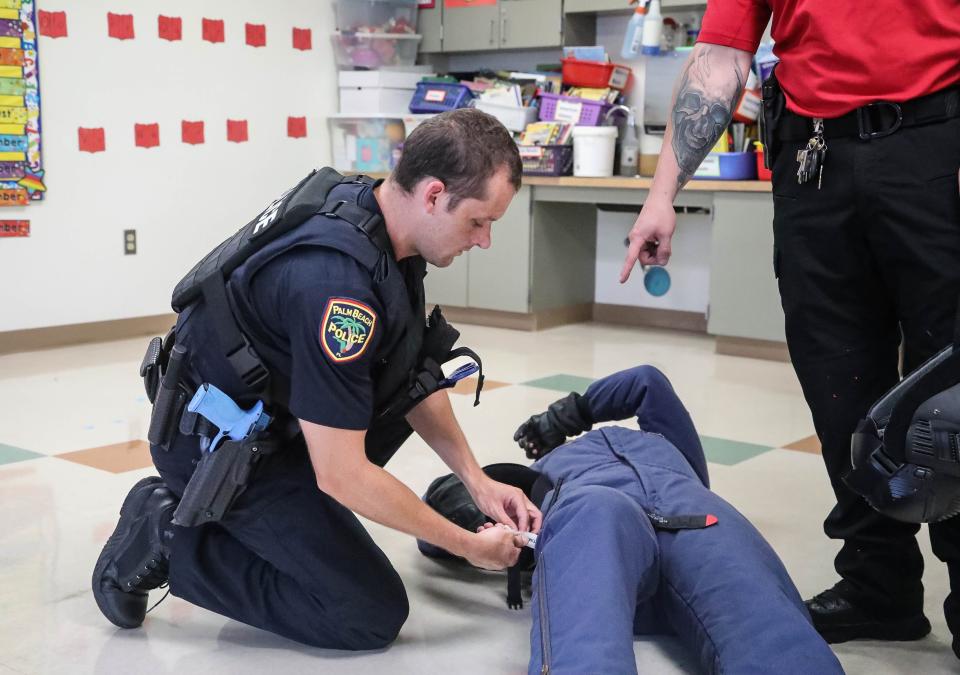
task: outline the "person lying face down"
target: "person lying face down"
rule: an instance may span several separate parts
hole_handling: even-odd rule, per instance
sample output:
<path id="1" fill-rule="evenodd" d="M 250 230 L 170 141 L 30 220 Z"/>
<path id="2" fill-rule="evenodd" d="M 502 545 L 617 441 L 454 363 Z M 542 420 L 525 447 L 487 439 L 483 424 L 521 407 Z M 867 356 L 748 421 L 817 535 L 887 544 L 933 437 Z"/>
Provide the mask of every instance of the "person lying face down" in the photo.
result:
<path id="1" fill-rule="evenodd" d="M 583 396 L 573 393 L 528 419 L 517 431 L 515 439 L 535 462 L 531 467 L 499 464 L 487 468 L 499 478 L 520 486 L 541 508 L 545 517 L 535 545 L 529 673 L 637 673 L 632 641 L 635 635 L 674 634 L 697 658 L 704 673 L 801 675 L 843 673 L 837 658 L 814 629 L 798 592 L 777 555 L 758 532 L 735 508 L 711 491 L 703 449 L 691 419 L 665 375 L 652 366 L 640 366 L 610 375 L 592 384 Z M 485 519 L 451 475 L 434 480 L 423 499 L 447 517 L 465 527 L 482 527 Z M 593 424 L 635 417 L 639 428 L 608 426 L 591 431 Z M 443 554 L 434 548 L 420 544 L 425 555 Z"/>

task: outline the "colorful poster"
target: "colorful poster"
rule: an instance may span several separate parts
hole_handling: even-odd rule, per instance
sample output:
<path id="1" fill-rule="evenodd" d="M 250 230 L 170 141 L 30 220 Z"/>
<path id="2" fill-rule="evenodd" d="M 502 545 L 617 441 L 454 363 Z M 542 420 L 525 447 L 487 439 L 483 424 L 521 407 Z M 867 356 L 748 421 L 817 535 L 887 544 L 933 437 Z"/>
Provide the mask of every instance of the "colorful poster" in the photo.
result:
<path id="1" fill-rule="evenodd" d="M 3 0 L 0 4 L 0 207 L 27 205 L 29 201 L 42 199 L 45 190 L 41 157 L 40 103 L 35 0 Z"/>

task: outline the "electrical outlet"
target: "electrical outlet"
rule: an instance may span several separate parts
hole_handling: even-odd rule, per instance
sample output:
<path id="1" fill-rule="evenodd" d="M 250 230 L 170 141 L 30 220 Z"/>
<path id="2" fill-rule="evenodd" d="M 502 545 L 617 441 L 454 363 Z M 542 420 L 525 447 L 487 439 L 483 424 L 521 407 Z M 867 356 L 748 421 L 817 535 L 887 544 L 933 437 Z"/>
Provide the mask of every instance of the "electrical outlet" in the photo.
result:
<path id="1" fill-rule="evenodd" d="M 136 230 L 132 229 L 124 230 L 124 255 L 133 255 L 137 253 L 137 247 Z"/>

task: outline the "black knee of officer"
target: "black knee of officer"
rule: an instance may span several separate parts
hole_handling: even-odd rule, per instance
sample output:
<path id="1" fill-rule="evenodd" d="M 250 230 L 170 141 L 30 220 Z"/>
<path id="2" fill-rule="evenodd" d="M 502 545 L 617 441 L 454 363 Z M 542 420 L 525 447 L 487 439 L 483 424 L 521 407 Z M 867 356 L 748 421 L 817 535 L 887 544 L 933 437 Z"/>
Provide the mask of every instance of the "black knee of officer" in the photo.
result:
<path id="1" fill-rule="evenodd" d="M 357 592 L 352 599 L 348 598 L 346 606 L 340 611 L 336 621 L 336 648 L 357 651 L 383 649 L 395 641 L 409 614 L 409 605 L 407 594 L 398 575 L 394 578 L 386 579 L 375 588 L 365 588 Z M 322 640 L 326 637 L 325 646 L 329 647 L 329 636 L 322 636 L 317 637 Z"/>
<path id="2" fill-rule="evenodd" d="M 398 580 L 396 584 L 388 585 L 376 590 L 379 600 L 366 617 L 361 617 L 348 629 L 355 649 L 362 650 L 383 649 L 395 641 L 409 614 L 409 604 L 404 587 Z"/>

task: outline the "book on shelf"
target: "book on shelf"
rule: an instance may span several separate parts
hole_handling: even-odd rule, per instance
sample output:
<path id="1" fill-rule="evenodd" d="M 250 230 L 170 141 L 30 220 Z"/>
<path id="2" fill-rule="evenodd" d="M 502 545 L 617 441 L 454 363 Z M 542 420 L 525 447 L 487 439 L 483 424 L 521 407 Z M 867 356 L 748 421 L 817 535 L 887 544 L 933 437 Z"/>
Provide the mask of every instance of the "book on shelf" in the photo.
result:
<path id="1" fill-rule="evenodd" d="M 574 125 L 562 122 L 545 121 L 529 123 L 521 134 L 520 139 L 520 145 L 530 146 L 535 145 L 564 145 L 569 143 Z"/>

